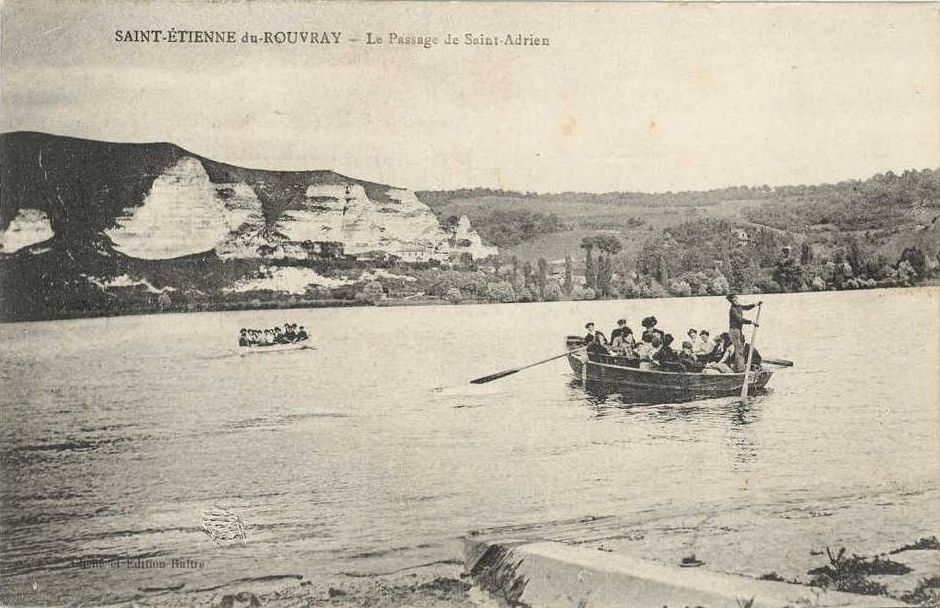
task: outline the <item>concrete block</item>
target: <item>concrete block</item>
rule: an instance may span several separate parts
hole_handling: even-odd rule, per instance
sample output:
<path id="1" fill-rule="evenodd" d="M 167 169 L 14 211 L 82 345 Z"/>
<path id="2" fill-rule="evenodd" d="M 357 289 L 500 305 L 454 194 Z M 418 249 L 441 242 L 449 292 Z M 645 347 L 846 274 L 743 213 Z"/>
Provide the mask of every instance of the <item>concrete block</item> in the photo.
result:
<path id="1" fill-rule="evenodd" d="M 888 598 L 829 591 L 797 584 L 761 580 L 697 568 L 671 567 L 647 560 L 554 542 L 499 541 L 491 542 L 471 538 L 465 541 L 466 567 L 481 587 L 513 605 L 550 608 L 622 607 L 641 608 L 690 608 L 700 606 L 706 608 L 786 608 L 824 608 L 847 607 L 872 608 L 903 607 L 908 605 Z"/>

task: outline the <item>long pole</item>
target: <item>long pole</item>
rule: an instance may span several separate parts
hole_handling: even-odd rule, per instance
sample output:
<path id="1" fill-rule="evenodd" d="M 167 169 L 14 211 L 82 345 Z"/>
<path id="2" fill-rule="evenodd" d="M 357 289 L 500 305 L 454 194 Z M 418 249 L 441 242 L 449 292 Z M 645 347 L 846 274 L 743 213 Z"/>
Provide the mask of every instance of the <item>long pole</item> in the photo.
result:
<path id="1" fill-rule="evenodd" d="M 540 361 L 516 368 L 507 370 L 472 380 L 469 382 L 472 384 L 481 384 L 490 382 L 516 373 L 523 370 L 555 360 L 583 350 L 587 348 L 587 345 L 544 359 Z"/>
<path id="2" fill-rule="evenodd" d="M 758 310 L 755 319 L 750 346 L 748 350 L 744 375 L 744 379 L 741 392 L 741 398 L 743 402 L 748 400 L 749 378 L 752 358 L 755 347 L 757 333 L 759 326 L 761 308 L 761 304 L 758 304 Z"/>

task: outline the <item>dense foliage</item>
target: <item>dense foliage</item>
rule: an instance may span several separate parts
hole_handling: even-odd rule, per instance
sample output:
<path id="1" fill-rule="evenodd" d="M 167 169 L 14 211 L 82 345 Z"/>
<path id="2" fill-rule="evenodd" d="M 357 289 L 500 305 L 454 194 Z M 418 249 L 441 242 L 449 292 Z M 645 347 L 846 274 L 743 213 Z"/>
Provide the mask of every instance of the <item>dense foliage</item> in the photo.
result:
<path id="1" fill-rule="evenodd" d="M 487 242 L 502 248 L 509 247 L 534 238 L 540 235 L 559 231 L 564 228 L 555 214 L 544 214 L 532 211 L 518 210 L 505 210 L 497 209 L 477 218 L 471 218 L 475 227 L 483 239 Z"/>
<path id="2" fill-rule="evenodd" d="M 782 187 L 774 190 L 774 200 L 749 210 L 746 215 L 750 221 L 790 231 L 804 231 L 813 227 L 831 226 L 843 231 L 871 230 L 910 223 L 929 225 L 935 223 L 940 215 L 940 170 L 909 170 L 899 175 L 889 172 L 877 175 L 865 181 L 853 180 L 830 185 L 814 186 Z"/>

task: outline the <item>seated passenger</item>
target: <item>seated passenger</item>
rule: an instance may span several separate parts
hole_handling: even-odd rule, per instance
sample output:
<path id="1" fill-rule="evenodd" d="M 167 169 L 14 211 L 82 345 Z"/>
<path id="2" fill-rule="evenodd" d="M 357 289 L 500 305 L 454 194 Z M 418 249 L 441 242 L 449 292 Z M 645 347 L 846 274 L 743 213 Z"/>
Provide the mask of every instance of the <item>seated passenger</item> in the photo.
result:
<path id="1" fill-rule="evenodd" d="M 610 354 L 606 345 L 606 341 L 602 333 L 595 330 L 595 325 L 591 321 L 584 326 L 588 333 L 587 333 L 584 339 L 584 343 L 587 347 L 587 352 L 589 353 Z"/>
<path id="2" fill-rule="evenodd" d="M 725 347 L 724 349 L 722 336 L 719 335 L 715 337 L 705 351 L 698 355 L 698 361 L 705 363 L 718 363 L 724 354 Z M 730 342 L 730 335 L 729 337 L 729 344 Z"/>
<path id="3" fill-rule="evenodd" d="M 682 349 L 678 356 L 680 362 L 686 372 L 694 373 L 698 373 L 704 368 L 704 364 L 699 362 L 694 353 L 692 343 L 688 341 L 684 341 L 682 344 Z"/>
<path id="4" fill-rule="evenodd" d="M 696 329 L 690 328 L 687 333 L 688 338 L 690 343 L 694 345 L 698 342 L 698 333 Z"/>
<path id="5" fill-rule="evenodd" d="M 239 336 L 239 346 L 248 346 L 250 342 L 248 338 L 247 329 L 241 328 Z"/>
<path id="6" fill-rule="evenodd" d="M 616 341 L 617 337 L 622 334 L 623 330 L 626 326 L 626 319 L 619 319 L 617 322 L 617 327 L 612 330 L 610 338 L 612 345 Z"/>
<path id="7" fill-rule="evenodd" d="M 298 331 L 297 334 L 297 340 L 300 341 L 308 340 L 309 336 L 304 326 L 300 326 Z"/>
<path id="8" fill-rule="evenodd" d="M 659 329 L 655 328 L 658 322 L 655 316 L 650 316 L 643 319 L 641 323 L 644 328 L 643 336 L 649 335 L 651 336 L 658 336 L 661 341 L 665 335 L 665 333 Z"/>
<path id="9" fill-rule="evenodd" d="M 672 349 L 671 345 L 675 338 L 670 334 L 666 334 L 663 339 L 661 347 L 653 354 L 653 360 L 665 371 L 683 371 L 682 366 L 677 353 Z M 656 345 L 657 339 L 654 339 L 653 344 Z"/>
<path id="10" fill-rule="evenodd" d="M 612 340 L 611 349 L 614 353 L 631 358 L 637 358 L 635 349 L 636 345 L 632 331 L 628 326 L 623 326 L 617 336 Z"/>
<path id="11" fill-rule="evenodd" d="M 653 352 L 652 341 L 652 336 L 648 335 L 643 335 L 641 341 L 635 349 L 636 355 L 640 360 L 642 365 L 643 361 L 647 363 L 651 361 Z M 646 368 L 648 369 L 648 364 Z"/>
<path id="12" fill-rule="evenodd" d="M 701 329 L 699 332 L 699 338 L 698 342 L 693 341 L 693 353 L 697 356 L 704 355 L 712 350 L 712 345 L 710 339 L 710 332 L 706 329 Z"/>
<path id="13" fill-rule="evenodd" d="M 734 346 L 729 334 L 726 332 L 720 335 L 716 340 L 720 341 L 718 351 L 720 354 L 715 353 L 713 356 L 718 356 L 717 360 L 706 365 L 705 370 L 709 370 L 716 371 L 720 373 L 733 373 L 734 357 Z"/>

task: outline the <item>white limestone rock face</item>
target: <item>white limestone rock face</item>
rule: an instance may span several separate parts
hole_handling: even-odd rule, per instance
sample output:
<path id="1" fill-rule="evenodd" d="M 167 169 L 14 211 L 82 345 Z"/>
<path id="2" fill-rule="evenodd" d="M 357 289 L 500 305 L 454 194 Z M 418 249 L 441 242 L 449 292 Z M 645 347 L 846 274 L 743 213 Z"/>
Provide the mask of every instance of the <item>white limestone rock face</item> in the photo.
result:
<path id="1" fill-rule="evenodd" d="M 166 292 L 173 292 L 177 289 L 169 286 L 162 288 L 157 288 L 145 279 L 140 279 L 132 278 L 126 273 L 119 276 L 110 278 L 105 278 L 86 275 L 82 275 L 90 282 L 96 285 L 105 291 L 111 288 L 132 287 L 142 286 L 146 292 L 153 294 L 160 294 Z"/>
<path id="2" fill-rule="evenodd" d="M 168 259 L 212 250 L 229 236 L 232 224 L 249 212 L 240 209 L 229 212 L 217 192 L 200 161 L 190 157 L 184 157 L 155 180 L 149 193 L 141 206 L 128 209 L 126 215 L 117 218 L 117 227 L 105 231 L 118 251 L 130 256 L 145 259 Z"/>
<path id="3" fill-rule="evenodd" d="M 216 193 L 223 202 L 225 209 L 225 220 L 230 231 L 228 237 L 216 246 L 216 254 L 222 258 L 257 258 L 260 246 L 276 247 L 278 244 L 266 228 L 262 205 L 255 192 L 249 185 L 243 182 L 227 184 L 219 184 L 215 186 Z"/>
<path id="4" fill-rule="evenodd" d="M 291 241 L 332 241 L 344 243 L 346 254 L 355 254 L 370 251 L 384 251 L 393 253 L 416 246 L 437 248 L 446 240 L 446 234 L 441 230 L 433 213 L 409 191 L 393 189 L 388 191 L 390 202 L 372 201 L 360 184 L 312 184 L 307 188 L 304 209 L 286 211 L 276 224 L 276 230 Z"/>
<path id="5" fill-rule="evenodd" d="M 494 246 L 489 246 L 484 244 L 481 237 L 472 227 L 468 216 L 464 215 L 459 218 L 458 223 L 454 231 L 452 249 L 453 253 L 459 254 L 465 252 L 469 253 L 476 259 L 484 258 L 489 256 L 498 254 L 498 248 Z"/>
<path id="6" fill-rule="evenodd" d="M 409 190 L 390 189 L 382 200 L 371 200 L 361 184 L 309 184 L 300 205 L 286 211 L 270 226 L 266 222 L 261 201 L 252 186 L 244 182 L 213 184 L 199 159 L 185 157 L 157 178 L 141 206 L 127 209 L 127 213 L 116 220 L 117 226 L 105 232 L 119 251 L 129 256 L 146 259 L 167 259 L 214 250 L 220 258 L 260 258 L 268 260 L 306 259 L 311 255 L 302 243 L 341 242 L 347 254 L 382 251 L 404 257 L 402 253 L 419 251 L 431 258 L 445 260 L 455 252 L 453 235 L 442 229 L 432 211 Z M 458 227 L 460 253 L 466 250 L 478 258 L 496 250 L 485 246 L 464 217 Z"/>
<path id="7" fill-rule="evenodd" d="M 354 283 L 348 279 L 325 277 L 308 268 L 271 266 L 260 270 L 258 276 L 243 279 L 238 281 L 226 291 L 235 292 L 247 292 L 259 290 L 268 290 L 296 295 L 303 295 L 309 286 L 332 288 L 348 285 Z"/>
<path id="8" fill-rule="evenodd" d="M 348 237 L 353 219 L 353 210 L 362 208 L 371 204 L 362 186 L 354 185 L 347 187 L 340 185 L 321 184 L 308 186 L 305 195 L 306 199 L 302 209 L 289 210 L 283 213 L 274 226 L 275 230 L 291 242 L 345 242 L 348 254 L 349 244 Z"/>
<path id="9" fill-rule="evenodd" d="M 38 209 L 26 208 L 21 208 L 6 229 L 0 232 L 0 252 L 7 254 L 13 253 L 23 248 L 52 238 L 54 234 L 50 221 L 46 213 Z"/>
<path id="10" fill-rule="evenodd" d="M 408 190 L 389 190 L 388 195 L 398 202 L 394 207 L 398 209 L 398 213 L 391 216 L 385 225 L 393 242 L 389 251 L 393 252 L 411 248 L 415 246 L 431 248 L 440 253 L 444 253 L 447 234 L 442 230 L 436 217 L 428 207 L 419 201 L 413 192 Z"/>

